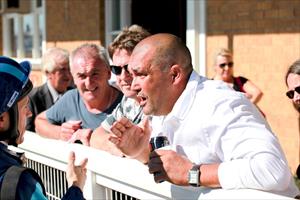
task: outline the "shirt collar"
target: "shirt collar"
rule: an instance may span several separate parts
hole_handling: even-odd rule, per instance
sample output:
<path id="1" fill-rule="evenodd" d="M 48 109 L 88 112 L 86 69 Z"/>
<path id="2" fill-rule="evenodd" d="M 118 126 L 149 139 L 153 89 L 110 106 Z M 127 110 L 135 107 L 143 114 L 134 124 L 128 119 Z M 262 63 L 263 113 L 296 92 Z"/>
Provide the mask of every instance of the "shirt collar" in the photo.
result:
<path id="1" fill-rule="evenodd" d="M 26 158 L 24 152 L 16 152 L 8 149 L 8 146 L 6 142 L 2 142 L 1 140 L 0 145 L 0 150 L 10 155 L 11 156 L 21 164 L 25 164 L 26 160 Z"/>
<path id="2" fill-rule="evenodd" d="M 168 115 L 164 116 L 153 116 L 151 121 L 152 129 L 152 136 L 157 136 L 162 135 L 167 136 L 170 140 L 171 143 L 173 135 L 168 133 L 173 133 L 179 127 L 182 120 L 186 118 L 186 116 L 189 112 L 194 102 L 196 94 L 198 90 L 200 84 L 207 79 L 203 77 L 198 75 L 195 71 L 193 71 L 190 76 L 187 84 L 186 87 L 174 105 L 171 112 Z"/>
<path id="3" fill-rule="evenodd" d="M 191 108 L 194 101 L 197 90 L 199 84 L 203 82 L 207 78 L 201 77 L 201 76 L 197 74 L 197 72 L 193 70 L 190 76 L 187 84 L 186 87 L 183 92 L 178 99 L 174 105 L 172 111 L 167 115 L 165 120 L 169 119 L 174 117 L 180 120 L 184 119 L 188 113 Z"/>
<path id="4" fill-rule="evenodd" d="M 56 102 L 57 101 L 60 96 L 61 98 L 61 96 L 54 88 L 50 83 L 51 82 L 47 81 L 47 85 L 49 89 L 51 95 L 53 99 L 53 102 Z"/>

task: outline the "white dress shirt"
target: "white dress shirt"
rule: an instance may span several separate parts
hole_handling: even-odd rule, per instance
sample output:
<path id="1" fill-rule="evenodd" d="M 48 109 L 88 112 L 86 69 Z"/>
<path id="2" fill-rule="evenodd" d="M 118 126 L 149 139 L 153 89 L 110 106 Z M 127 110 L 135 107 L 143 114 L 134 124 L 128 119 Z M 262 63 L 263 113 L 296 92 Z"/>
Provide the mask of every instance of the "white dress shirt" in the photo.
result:
<path id="1" fill-rule="evenodd" d="M 47 85 L 51 95 L 53 99 L 54 104 L 62 95 L 63 94 L 59 94 L 50 83 L 51 82 L 47 81 Z"/>
<path id="2" fill-rule="evenodd" d="M 163 135 L 168 137 L 172 149 L 181 154 L 186 156 L 193 162 L 198 164 L 221 163 L 218 170 L 218 175 L 221 186 L 225 189 L 252 188 L 267 191 L 282 195 L 294 197 L 300 193 L 296 187 L 284 154 L 277 139 L 272 132 L 264 118 L 254 105 L 241 93 L 234 91 L 221 81 L 208 80 L 193 72 L 185 89 L 175 104 L 171 112 L 166 117 L 152 117 L 152 124 L 153 131 L 151 136 Z"/>

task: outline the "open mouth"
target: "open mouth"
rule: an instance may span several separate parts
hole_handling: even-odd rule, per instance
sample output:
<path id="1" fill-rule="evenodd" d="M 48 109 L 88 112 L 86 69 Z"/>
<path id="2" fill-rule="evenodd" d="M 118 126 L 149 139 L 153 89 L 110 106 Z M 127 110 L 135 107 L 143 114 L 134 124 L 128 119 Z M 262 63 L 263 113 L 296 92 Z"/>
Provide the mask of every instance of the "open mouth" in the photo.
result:
<path id="1" fill-rule="evenodd" d="M 138 94 L 137 97 L 137 99 L 139 103 L 139 105 L 143 107 L 143 105 L 144 107 L 147 102 L 147 97 L 146 96 L 142 94 Z"/>
<path id="2" fill-rule="evenodd" d="M 140 106 L 144 107 L 145 106 L 147 102 L 147 98 L 145 98 L 147 97 L 137 96 L 138 97 L 138 101 L 140 105 Z"/>

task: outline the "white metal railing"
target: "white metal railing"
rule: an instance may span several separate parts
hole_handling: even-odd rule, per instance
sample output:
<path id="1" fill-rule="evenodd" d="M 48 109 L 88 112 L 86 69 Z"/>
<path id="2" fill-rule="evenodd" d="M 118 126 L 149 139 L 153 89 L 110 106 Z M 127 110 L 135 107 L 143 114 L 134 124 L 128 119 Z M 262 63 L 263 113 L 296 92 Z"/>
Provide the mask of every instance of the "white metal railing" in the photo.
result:
<path id="1" fill-rule="evenodd" d="M 29 161 L 28 166 L 34 168 L 42 177 L 48 194 L 48 198 L 55 200 L 60 198 L 65 191 L 66 187 L 65 172 L 67 165 L 68 155 L 71 150 L 76 153 L 76 161 L 80 161 L 86 157 L 88 158 L 87 173 L 87 180 L 83 191 L 86 199 L 111 199 L 115 200 L 124 199 L 216 199 L 291 199 L 286 197 L 266 192 L 248 189 L 234 190 L 212 189 L 202 187 L 198 188 L 177 186 L 166 182 L 158 184 L 153 181 L 153 177 L 149 174 L 146 166 L 135 160 L 113 156 L 105 152 L 81 145 L 77 144 L 71 144 L 61 141 L 42 138 L 36 134 L 31 132 L 25 132 L 25 142 L 17 148 L 11 147 L 12 149 L 24 151 Z"/>

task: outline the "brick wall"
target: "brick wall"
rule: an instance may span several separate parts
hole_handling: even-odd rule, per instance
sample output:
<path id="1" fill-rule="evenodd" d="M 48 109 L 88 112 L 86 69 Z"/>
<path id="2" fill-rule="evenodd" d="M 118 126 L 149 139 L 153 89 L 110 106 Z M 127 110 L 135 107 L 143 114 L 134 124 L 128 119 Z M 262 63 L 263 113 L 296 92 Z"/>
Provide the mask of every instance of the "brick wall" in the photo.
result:
<path id="1" fill-rule="evenodd" d="M 66 1 L 60 0 L 46 0 L 45 3 L 46 11 L 45 15 L 46 19 L 46 48 L 57 47 L 64 48 L 71 52 L 73 50 L 77 47 L 84 43 L 92 43 L 99 44 L 104 43 L 105 30 L 104 29 L 105 24 L 104 13 L 104 0 L 71 0 Z M 34 86 L 39 86 L 45 82 L 45 77 L 39 68 L 35 68 L 32 72 L 30 77 L 34 84 Z"/>
<path id="2" fill-rule="evenodd" d="M 241 75 L 247 77 L 260 88 L 261 88 L 264 94 L 261 100 L 258 104 L 267 116 L 267 120 L 278 137 L 290 164 L 292 171 L 294 172 L 299 163 L 299 118 L 290 101 L 285 95 L 287 89 L 285 83 L 284 77 L 288 66 L 300 57 L 300 0 L 253 0 L 249 1 L 241 0 L 207 0 L 207 73 L 208 77 L 214 76 L 213 65 L 214 55 L 219 48 L 224 47 L 232 49 L 234 54 L 234 59 L 235 65 L 234 70 L 235 75 Z"/>
<path id="3" fill-rule="evenodd" d="M 73 1 L 48 0 L 46 3 L 46 36 L 47 48 L 55 46 L 65 48 L 71 51 L 72 50 L 81 44 L 86 42 L 93 43 L 101 44 L 101 41 L 104 41 L 104 27 L 105 23 L 104 14 L 104 1 L 100 0 L 71 0 Z"/>

